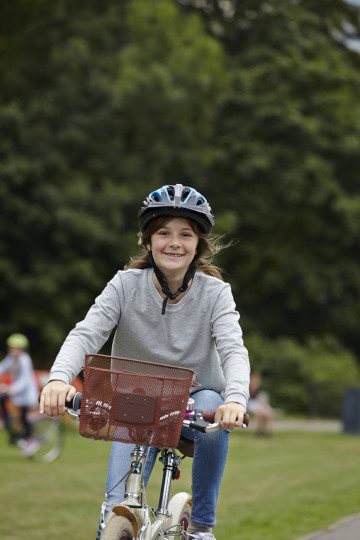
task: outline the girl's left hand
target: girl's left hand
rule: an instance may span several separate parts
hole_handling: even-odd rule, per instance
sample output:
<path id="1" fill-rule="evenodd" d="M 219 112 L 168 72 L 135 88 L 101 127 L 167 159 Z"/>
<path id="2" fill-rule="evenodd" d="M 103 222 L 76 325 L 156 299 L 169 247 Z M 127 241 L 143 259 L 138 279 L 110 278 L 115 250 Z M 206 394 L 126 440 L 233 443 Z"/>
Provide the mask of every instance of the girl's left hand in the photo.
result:
<path id="1" fill-rule="evenodd" d="M 231 431 L 236 427 L 240 427 L 242 426 L 244 414 L 246 413 L 246 408 L 242 404 L 235 402 L 228 402 L 218 407 L 216 411 L 215 418 L 214 422 L 220 422 L 220 427 L 225 430 L 228 429 Z"/>

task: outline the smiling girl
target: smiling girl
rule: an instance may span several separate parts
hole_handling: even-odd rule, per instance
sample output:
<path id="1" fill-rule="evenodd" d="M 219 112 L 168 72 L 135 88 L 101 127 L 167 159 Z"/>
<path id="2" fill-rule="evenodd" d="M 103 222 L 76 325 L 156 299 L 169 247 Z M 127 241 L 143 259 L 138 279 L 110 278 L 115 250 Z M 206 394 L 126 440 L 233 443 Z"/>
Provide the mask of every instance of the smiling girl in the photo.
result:
<path id="1" fill-rule="evenodd" d="M 116 327 L 112 348 L 112 355 L 190 368 L 197 372 L 197 381 L 202 386 L 191 389 L 196 409 L 216 410 L 215 422 L 221 422 L 222 429 L 210 434 L 203 434 L 184 427 L 182 435 L 195 442 L 192 482 L 192 516 L 188 531 L 190 540 L 215 540 L 212 530 L 216 523 L 215 515 L 220 486 L 227 458 L 229 431 L 242 424 L 249 394 L 249 363 L 247 351 L 243 343 L 238 314 L 229 284 L 224 283 L 218 268 L 212 265 L 210 257 L 218 249 L 209 236 L 214 223 L 212 211 L 205 198 L 193 188 L 178 184 L 164 186 L 149 194 L 139 212 L 140 229 L 139 240 L 143 253 L 130 261 L 123 271 L 119 271 L 96 300 L 83 321 L 79 322 L 66 339 L 51 370 L 50 381 L 43 390 L 39 410 L 53 416 L 64 413 L 66 404 L 75 394 L 76 390 L 70 383 L 80 371 L 85 354 L 96 354 Z M 130 468 L 131 445 L 114 441 L 111 451 L 107 479 L 108 505 L 107 512 L 124 499 L 124 483 L 116 484 Z M 147 482 L 154 465 L 157 452 L 153 447 L 149 453 L 144 477 Z"/>

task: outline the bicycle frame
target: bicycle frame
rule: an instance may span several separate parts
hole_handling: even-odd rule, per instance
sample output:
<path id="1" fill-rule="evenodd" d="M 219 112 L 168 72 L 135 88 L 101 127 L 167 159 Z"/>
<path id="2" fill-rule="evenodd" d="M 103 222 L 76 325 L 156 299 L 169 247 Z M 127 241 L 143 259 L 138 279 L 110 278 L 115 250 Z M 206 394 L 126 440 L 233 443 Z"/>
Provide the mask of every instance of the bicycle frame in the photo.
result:
<path id="1" fill-rule="evenodd" d="M 178 493 L 169 501 L 171 481 L 176 478 L 182 459 L 173 448 L 163 448 L 160 460 L 163 464 L 163 474 L 158 506 L 157 510 L 150 512 L 146 498 L 146 491 L 143 478 L 145 465 L 149 447 L 136 444 L 131 453 L 131 468 L 127 476 L 125 486 L 125 500 L 119 504 L 114 506 L 105 518 L 105 508 L 109 505 L 107 497 L 110 492 L 117 484 L 105 494 L 105 501 L 102 506 L 100 523 L 101 539 L 105 531 L 105 538 L 116 538 L 112 536 L 114 530 L 111 526 L 108 535 L 105 530 L 113 518 L 117 516 L 125 518 L 131 523 L 135 540 L 164 540 L 170 536 L 184 537 L 184 528 L 181 521 L 190 518 L 191 495 L 185 492 Z M 210 432 L 220 428 L 220 423 L 211 423 L 214 421 L 215 411 L 202 411 L 194 410 L 194 400 L 189 397 L 187 410 L 182 425 L 203 432 Z M 71 404 L 66 405 L 73 410 L 72 416 L 80 417 L 81 394 L 76 394 Z M 243 427 L 247 426 L 249 416 L 245 414 Z M 156 517 L 153 522 L 150 517 Z M 116 529 L 117 524 L 113 523 Z"/>
<path id="2" fill-rule="evenodd" d="M 114 514 L 126 517 L 132 523 L 136 539 L 143 540 L 162 539 L 166 530 L 169 526 L 173 514 L 169 510 L 169 500 L 171 483 L 176 473 L 181 462 L 181 458 L 177 455 L 175 450 L 167 449 L 162 451 L 161 460 L 164 466 L 163 475 L 158 507 L 155 513 L 156 519 L 152 522 L 150 516 L 150 512 L 146 498 L 146 492 L 143 480 L 143 475 L 147 454 L 147 447 L 136 445 L 131 454 L 132 468 L 130 473 L 126 482 L 125 499 L 120 505 L 115 506 L 112 510 Z M 181 535 L 181 523 L 170 525 L 174 528 L 173 535 Z M 102 526 L 104 529 L 111 516 L 111 512 L 105 520 L 103 515 Z M 190 502 L 191 498 L 190 494 L 184 493 L 183 496 L 184 502 Z M 177 494 L 177 505 L 179 502 L 179 494 Z M 102 510 L 105 511 L 105 503 Z M 167 535 L 172 534 L 168 530 Z"/>
<path id="3" fill-rule="evenodd" d="M 131 468 L 127 477 L 125 487 L 125 498 L 123 502 L 113 507 L 105 518 L 105 511 L 107 504 L 107 493 L 101 510 L 100 527 L 104 532 L 107 525 L 114 515 L 126 517 L 130 522 L 133 528 L 136 540 L 162 540 L 171 536 L 182 536 L 183 529 L 180 519 L 186 504 L 191 505 L 191 495 L 185 492 L 176 493 L 169 503 L 171 481 L 176 478 L 182 459 L 175 449 L 167 448 L 162 450 L 160 460 L 163 464 L 163 473 L 158 506 L 157 510 L 150 512 L 146 497 L 146 491 L 143 478 L 145 465 L 148 452 L 148 447 L 136 444 L 131 453 Z M 194 411 L 194 400 L 189 397 L 185 418 L 182 424 L 187 427 L 193 427 L 200 431 L 209 432 L 220 428 L 219 424 L 214 424 L 204 419 L 201 411 Z M 69 412 L 70 415 L 79 418 L 80 412 L 81 394 L 76 394 Z M 215 411 L 208 413 L 212 419 Z M 155 517 L 155 521 L 151 521 L 151 514 Z"/>

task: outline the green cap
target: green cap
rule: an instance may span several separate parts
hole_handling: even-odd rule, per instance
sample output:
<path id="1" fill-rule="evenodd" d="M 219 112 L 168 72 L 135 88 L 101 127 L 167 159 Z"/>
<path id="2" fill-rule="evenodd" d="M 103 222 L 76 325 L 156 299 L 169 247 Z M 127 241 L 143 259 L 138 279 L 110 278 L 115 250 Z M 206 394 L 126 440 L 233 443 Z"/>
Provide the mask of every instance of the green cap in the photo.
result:
<path id="1" fill-rule="evenodd" d="M 9 336 L 6 342 L 7 346 L 9 347 L 20 348 L 24 349 L 28 347 L 29 343 L 27 338 L 25 335 L 18 333 L 14 333 Z"/>

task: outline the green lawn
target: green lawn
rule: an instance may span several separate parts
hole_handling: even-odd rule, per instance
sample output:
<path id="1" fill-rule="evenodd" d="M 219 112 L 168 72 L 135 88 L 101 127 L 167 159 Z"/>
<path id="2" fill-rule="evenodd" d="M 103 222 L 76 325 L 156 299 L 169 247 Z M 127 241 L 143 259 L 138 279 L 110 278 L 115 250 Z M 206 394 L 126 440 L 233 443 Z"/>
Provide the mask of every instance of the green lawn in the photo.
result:
<path id="1" fill-rule="evenodd" d="M 277 433 L 270 439 L 256 438 L 252 432 L 237 432 L 232 434 L 229 459 L 218 507 L 218 524 L 214 532 L 218 540 L 292 540 L 326 526 L 347 515 L 360 511 L 360 437 L 331 433 Z M 52 464 L 43 464 L 23 459 L 16 448 L 7 446 L 4 432 L 0 432 L 1 478 L 1 507 L 0 538 L 6 540 L 39 540 L 44 539 L 95 540 L 97 520 L 103 492 L 110 444 L 81 438 L 73 429 L 68 428 L 65 450 L 60 459 Z M 188 490 L 191 461 L 187 459 L 183 462 L 181 479 L 173 484 L 175 490 Z M 149 487 L 149 503 L 155 505 L 157 482 L 161 469 L 158 464 Z"/>

